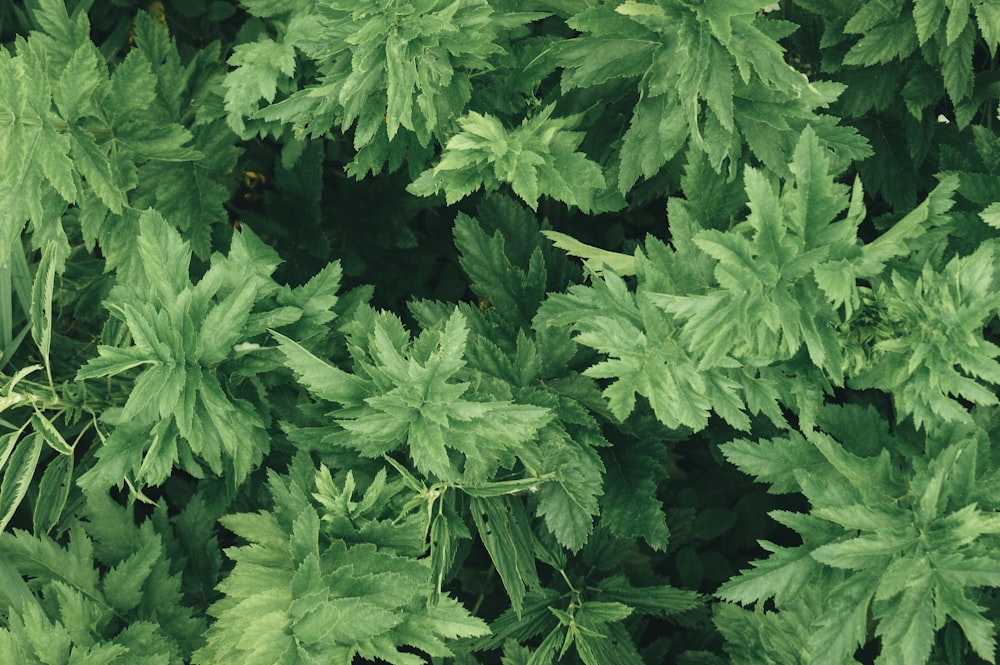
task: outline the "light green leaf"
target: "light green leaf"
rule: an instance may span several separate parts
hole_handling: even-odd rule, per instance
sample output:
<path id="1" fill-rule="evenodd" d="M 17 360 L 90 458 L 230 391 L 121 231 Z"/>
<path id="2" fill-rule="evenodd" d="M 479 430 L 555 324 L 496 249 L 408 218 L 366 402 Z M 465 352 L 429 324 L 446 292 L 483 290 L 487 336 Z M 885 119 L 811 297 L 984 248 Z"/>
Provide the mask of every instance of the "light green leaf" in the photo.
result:
<path id="1" fill-rule="evenodd" d="M 6 529 L 16 510 L 24 498 L 32 481 L 43 445 L 43 437 L 39 434 L 34 432 L 27 435 L 17 444 L 6 465 L 3 479 L 0 483 L 0 532 Z"/>
<path id="2" fill-rule="evenodd" d="M 78 47 L 62 72 L 53 89 L 53 100 L 62 117 L 68 125 L 74 125 L 80 117 L 88 114 L 93 94 L 102 81 L 106 80 L 107 73 L 100 71 L 99 52 L 93 43 L 87 42 Z"/>
<path id="3" fill-rule="evenodd" d="M 178 232 L 169 225 L 157 211 L 150 209 L 143 212 L 139 218 L 140 230 L 137 243 L 144 271 L 161 305 L 165 306 L 170 303 L 190 284 L 189 271 L 191 252 L 188 242 L 182 240 Z"/>
<path id="4" fill-rule="evenodd" d="M 30 312 L 32 336 L 40 350 L 45 367 L 51 378 L 50 352 L 52 337 L 52 305 L 55 277 L 57 270 L 61 272 L 60 261 L 61 251 L 56 241 L 50 240 L 43 249 L 41 261 L 38 267 L 32 289 L 32 299 Z"/>
<path id="5" fill-rule="evenodd" d="M 1000 45 L 1000 8 L 989 2 L 982 2 L 975 5 L 975 13 L 979 29 L 991 52 L 995 53 Z"/>
<path id="6" fill-rule="evenodd" d="M 995 228 L 1000 229 L 1000 202 L 996 202 L 991 204 L 979 214 L 983 221 L 990 226 Z"/>
<path id="7" fill-rule="evenodd" d="M 780 605 L 792 598 L 808 585 L 819 569 L 819 565 L 806 547 L 785 548 L 766 541 L 757 541 L 766 549 L 772 553 L 769 558 L 751 562 L 752 568 L 743 570 L 736 576 L 729 579 L 715 592 L 718 597 L 728 601 L 748 604 L 772 598 Z"/>
<path id="8" fill-rule="evenodd" d="M 493 116 L 471 112 L 457 121 L 463 130 L 449 140 L 438 164 L 420 175 L 407 189 L 414 195 L 428 196 L 444 190 L 448 203 L 455 202 L 484 185 L 489 192 L 503 182 L 509 184 L 513 191 L 533 209 L 537 209 L 538 199 L 544 195 L 588 211 L 594 197 L 606 185 L 600 167 L 577 149 L 583 138 L 582 133 L 570 131 L 579 119 L 573 118 L 551 118 L 555 106 L 551 104 L 513 130 L 508 130 Z"/>
<path id="9" fill-rule="evenodd" d="M 356 405 L 361 403 L 370 391 L 369 384 L 356 375 L 347 373 L 322 360 L 296 342 L 275 331 L 271 331 L 272 336 L 278 341 L 279 347 L 285 355 L 287 365 L 296 375 L 298 379 L 312 392 L 323 399 L 345 405 Z"/>
<path id="10" fill-rule="evenodd" d="M 61 434 L 51 421 L 40 412 L 36 411 L 31 415 L 31 420 L 34 431 L 41 435 L 45 442 L 57 452 L 63 455 L 73 456 L 73 449 L 65 440 Z"/>
<path id="11" fill-rule="evenodd" d="M 596 274 L 600 275 L 606 266 L 620 276 L 627 276 L 634 275 L 636 271 L 634 257 L 629 255 L 605 250 L 581 242 L 566 234 L 550 230 L 542 230 L 541 233 L 551 240 L 555 246 L 566 251 L 569 255 L 581 258 L 588 269 Z"/>
<path id="12" fill-rule="evenodd" d="M 198 362 L 203 366 L 209 367 L 217 365 L 231 355 L 233 346 L 242 338 L 244 326 L 256 300 L 257 292 L 256 286 L 252 281 L 248 281 L 237 290 L 231 293 L 208 312 L 198 332 L 196 351 Z"/>
<path id="13" fill-rule="evenodd" d="M 149 351 L 134 347 L 122 348 L 99 345 L 98 349 L 99 355 L 91 360 L 78 371 L 75 379 L 80 380 L 116 375 L 133 368 L 148 364 L 154 364 L 158 362 Z"/>

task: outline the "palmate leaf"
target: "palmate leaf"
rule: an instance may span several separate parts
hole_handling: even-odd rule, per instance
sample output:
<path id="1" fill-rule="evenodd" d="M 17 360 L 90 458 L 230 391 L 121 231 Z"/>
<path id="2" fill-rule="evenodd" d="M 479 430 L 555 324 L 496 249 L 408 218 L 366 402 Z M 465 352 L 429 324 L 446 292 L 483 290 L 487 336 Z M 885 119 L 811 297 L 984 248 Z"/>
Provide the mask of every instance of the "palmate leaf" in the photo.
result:
<path id="1" fill-rule="evenodd" d="M 698 151 L 717 172 L 728 160 L 732 170 L 742 156 L 741 139 L 773 171 L 784 174 L 788 155 L 793 147 L 788 135 L 813 125 L 825 144 L 842 156 L 838 161 L 846 167 L 846 159 L 863 157 L 868 152 L 865 141 L 852 128 L 835 128 L 835 119 L 818 115 L 817 110 L 835 100 L 843 88 L 809 80 L 788 64 L 777 41 L 786 27 L 768 19 L 760 10 L 769 4 L 765 2 L 656 3 L 629 1 L 612 8 L 600 6 L 576 12 L 569 24 L 582 34 L 552 47 L 552 59 L 562 67 L 563 93 L 576 88 L 597 87 L 617 96 L 622 86 L 634 86 L 639 95 L 621 142 L 618 188 L 624 195 L 643 177 L 649 180 L 686 145 Z M 607 122 L 620 123 L 619 118 L 609 116 Z"/>
<path id="2" fill-rule="evenodd" d="M 333 414 L 344 431 L 332 438 L 336 443 L 357 450 L 368 457 L 378 457 L 405 444 L 418 470 L 430 477 L 450 481 L 483 482 L 490 479 L 499 466 L 511 466 L 517 449 L 553 418 L 547 408 L 515 403 L 509 399 L 475 400 L 465 398 L 472 385 L 456 377 L 465 366 L 464 354 L 469 332 L 462 313 L 456 309 L 448 319 L 412 340 L 394 316 L 373 314 L 372 325 L 351 336 L 357 367 L 353 375 L 319 361 L 299 345 L 279 337 L 291 367 L 315 395 L 342 405 Z"/>
<path id="3" fill-rule="evenodd" d="M 701 365 L 731 356 L 756 366 L 792 358 L 804 345 L 813 364 L 839 384 L 844 371 L 841 347 L 834 330 L 845 314 L 849 315 L 861 302 L 855 279 L 874 274 L 881 266 L 864 260 L 856 232 L 863 216 L 860 206 L 861 186 L 855 186 L 853 205 L 844 187 L 833 182 L 828 152 L 809 128 L 800 136 L 789 168 L 791 178 L 778 193 L 762 172 L 747 166 L 744 181 L 751 211 L 747 221 L 752 237 L 733 231 L 704 230 L 694 236 L 694 245 L 716 260 L 715 279 L 719 287 L 702 295 L 666 295 L 657 297 L 663 309 L 684 321 L 681 338 Z M 837 219 L 841 212 L 850 207 L 847 218 Z"/>
<path id="4" fill-rule="evenodd" d="M 606 185 L 600 167 L 577 149 L 583 138 L 582 133 L 571 131 L 577 121 L 566 118 L 551 118 L 555 106 L 551 104 L 513 130 L 507 130 L 496 117 L 471 112 L 457 121 L 463 130 L 448 140 L 440 163 L 420 175 L 406 190 L 416 195 L 429 196 L 443 190 L 449 204 L 459 200 L 483 186 L 489 191 L 506 182 L 534 211 L 541 196 L 548 196 L 587 211 L 591 208 L 594 196 Z"/>
<path id="5" fill-rule="evenodd" d="M 891 389 L 896 397 L 901 416 L 911 415 L 918 426 L 925 427 L 936 422 L 969 420 L 968 411 L 958 398 L 977 404 L 995 404 L 996 396 L 987 386 L 1000 383 L 1000 348 L 983 337 L 983 327 L 1000 309 L 1000 304 L 995 287 L 995 242 L 986 242 L 969 256 L 953 259 L 940 271 L 935 271 L 928 262 L 918 278 L 912 281 L 897 274 L 893 275 L 892 283 L 878 290 L 878 298 L 890 308 L 897 323 L 875 345 L 872 368 L 855 378 L 855 386 L 864 387 L 877 380 L 880 386 Z"/>
<path id="6" fill-rule="evenodd" d="M 5 620 L 0 631 L 0 650 L 11 647 L 22 654 L 12 662 L 95 663 L 105 662 L 180 663 L 188 658 L 205 624 L 194 616 L 181 600 L 179 574 L 173 574 L 160 537 L 149 520 L 138 526 L 131 512 L 116 505 L 109 498 L 87 494 L 83 511 L 88 521 L 75 520 L 65 546 L 44 535 L 34 536 L 19 530 L 0 539 L 0 565 L 22 585 L 22 594 L 8 593 L 3 598 Z"/>
<path id="7" fill-rule="evenodd" d="M 471 76 L 497 66 L 495 60 L 505 54 L 501 44 L 506 32 L 546 15 L 533 12 L 500 13 L 483 0 L 458 3 L 441 0 L 397 3 L 388 8 L 375 1 L 347 2 L 336 0 L 319 9 L 309 3 L 251 7 L 249 11 L 276 18 L 286 26 L 277 42 L 268 35 L 238 47 L 230 62 L 238 67 L 226 77 L 228 122 L 242 136 L 281 132 L 284 125 L 308 135 L 319 136 L 333 128 L 352 132 L 356 155 L 348 169 L 351 174 L 378 173 L 387 165 L 393 171 L 409 160 L 413 169 L 423 168 L 432 141 L 441 142 L 450 134 L 453 119 L 464 114 L 472 93 Z M 295 52 L 301 54 L 298 72 L 321 74 L 296 86 L 289 81 L 296 69 Z"/>
<path id="8" fill-rule="evenodd" d="M 745 429 L 749 423 L 738 386 L 719 368 L 700 369 L 690 353 L 677 341 L 678 325 L 653 304 L 657 296 L 631 292 L 623 279 L 606 269 L 600 279 L 595 276 L 590 287 L 574 286 L 565 294 L 553 294 L 541 307 L 535 321 L 535 327 L 565 326 L 577 332 L 575 341 L 609 356 L 583 371 L 586 376 L 609 380 L 603 392 L 613 416 L 625 420 L 635 410 L 637 393 L 648 400 L 657 418 L 669 427 L 688 427 L 698 431 L 706 426 L 710 411 L 714 410 L 735 428 Z"/>
<path id="9" fill-rule="evenodd" d="M 880 455 L 856 455 L 847 450 L 851 443 L 841 444 L 819 431 L 807 437 L 829 465 L 819 469 L 815 460 L 803 459 L 808 465 L 795 470 L 795 478 L 812 507 L 811 514 L 773 512 L 772 517 L 801 534 L 803 545 L 790 549 L 761 542 L 773 554 L 724 584 L 717 593 L 722 598 L 744 604 L 774 598 L 779 611 L 793 611 L 795 596 L 808 585 L 822 607 L 806 631 L 812 662 L 840 664 L 868 639 L 868 615 L 877 622 L 874 633 L 882 638 L 882 661 L 912 665 L 926 663 L 934 642 L 934 631 L 940 629 L 948 617 L 955 620 L 979 656 L 993 663 L 996 631 L 976 601 L 978 589 L 1000 585 L 994 562 L 986 555 L 1000 524 L 993 512 L 980 510 L 975 503 L 978 447 L 986 442 L 985 434 L 970 426 L 960 433 L 931 435 L 925 443 L 929 450 L 940 450 L 925 464 L 904 467 L 902 476 L 885 448 Z M 847 434 L 853 427 L 863 440 L 862 424 L 840 419 L 838 429 Z M 728 444 L 729 453 L 742 452 L 746 444 Z M 768 474 L 767 466 L 752 465 L 761 476 Z"/>
<path id="10" fill-rule="evenodd" d="M 122 411 L 120 428 L 110 435 L 107 448 L 98 452 L 99 463 L 80 478 L 83 485 L 94 489 L 120 483 L 126 478 L 153 485 L 163 482 L 177 464 L 196 474 L 202 474 L 201 462 L 219 476 L 226 468 L 234 486 L 245 479 L 267 446 L 262 419 L 246 401 L 228 396 L 214 370 L 234 354 L 233 348 L 244 336 L 251 309 L 262 296 L 259 282 L 245 277 L 263 268 L 251 257 L 252 233 L 248 230 L 234 238 L 229 259 L 218 258 L 196 286 L 189 278 L 190 245 L 154 211 L 142 214 L 137 242 L 143 282 L 115 287 L 106 305 L 126 326 L 134 343 L 126 348 L 99 345 L 98 356 L 79 369 L 77 379 L 91 379 L 118 374 L 135 367 L 147 366 L 137 377 Z M 228 276 L 238 258 L 243 257 L 241 284 L 226 293 Z M 127 439 L 145 432 L 145 446 L 132 445 L 126 454 Z"/>
<path id="11" fill-rule="evenodd" d="M 355 656 L 397 663 L 417 663 L 399 648 L 409 645 L 437 658 L 452 655 L 447 642 L 456 638 L 481 636 L 489 632 L 485 624 L 472 616 L 455 600 L 444 595 L 433 602 L 434 587 L 427 561 L 400 555 L 364 542 L 348 546 L 343 540 L 330 540 L 320 529 L 320 517 L 297 480 L 272 474 L 269 483 L 275 503 L 274 512 L 231 514 L 221 519 L 223 524 L 249 543 L 226 551 L 236 565 L 219 586 L 226 596 L 208 610 L 217 619 L 207 634 L 207 643 L 194 654 L 193 662 L 209 664 L 235 658 L 247 663 L 298 662 L 300 658 L 335 658 L 339 662 L 350 662 Z M 357 533 L 347 537 L 351 541 L 359 541 Z"/>

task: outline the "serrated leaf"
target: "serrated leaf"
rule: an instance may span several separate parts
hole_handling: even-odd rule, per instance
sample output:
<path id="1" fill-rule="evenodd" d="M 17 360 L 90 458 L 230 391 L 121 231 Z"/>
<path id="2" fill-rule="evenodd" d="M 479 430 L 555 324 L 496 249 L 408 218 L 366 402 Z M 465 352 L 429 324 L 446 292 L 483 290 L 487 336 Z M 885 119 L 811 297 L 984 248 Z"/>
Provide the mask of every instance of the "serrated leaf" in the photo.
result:
<path id="1" fill-rule="evenodd" d="M 117 175 L 106 151 L 89 132 L 74 127 L 70 129 L 70 138 L 74 161 L 74 165 L 79 171 L 93 192 L 112 213 L 118 214 L 127 203 L 127 186 Z"/>
<path id="2" fill-rule="evenodd" d="M 248 281 L 209 310 L 198 333 L 196 344 L 197 361 L 204 366 L 215 366 L 231 355 L 233 345 L 241 339 L 248 317 L 257 297 L 256 285 L 252 281 Z"/>
<path id="3" fill-rule="evenodd" d="M 53 90 L 53 100 L 61 116 L 68 124 L 73 125 L 81 115 L 85 115 L 93 93 L 107 75 L 99 70 L 98 52 L 92 43 L 86 43 L 79 46 L 62 72 Z"/>
<path id="4" fill-rule="evenodd" d="M 137 243 L 144 271 L 161 305 L 165 305 L 173 301 L 190 283 L 189 270 L 191 251 L 188 243 L 182 240 L 176 230 L 169 226 L 160 214 L 153 209 L 142 212 L 139 218 L 140 230 Z"/>
<path id="5" fill-rule="evenodd" d="M 153 570 L 154 566 L 162 555 L 162 549 L 158 538 L 151 538 L 105 575 L 103 582 L 104 594 L 111 608 L 118 612 L 124 613 L 132 609 L 141 601 L 143 593 L 143 587 Z"/>
<path id="6" fill-rule="evenodd" d="M 53 529 L 58 522 L 66 504 L 73 481 L 74 469 L 74 460 L 72 455 L 60 455 L 48 463 L 38 486 L 38 495 L 35 501 L 32 518 L 33 529 L 36 534 L 46 534 Z"/>
<path id="7" fill-rule="evenodd" d="M 873 568 L 885 562 L 917 541 L 917 533 L 884 532 L 877 535 L 867 534 L 841 542 L 825 544 L 813 551 L 812 555 L 816 560 L 833 567 L 860 570 Z"/>
<path id="8" fill-rule="evenodd" d="M 575 552 L 580 550 L 587 541 L 593 528 L 593 510 L 580 502 L 578 498 L 571 495 L 563 485 L 558 483 L 547 483 L 540 488 L 537 514 L 545 519 L 546 525 L 562 546 Z"/>
<path id="9" fill-rule="evenodd" d="M 896 59 L 901 59 L 907 57 L 916 49 L 918 41 L 914 25 L 910 22 L 906 16 L 901 16 L 892 22 L 874 27 L 864 32 L 862 37 L 848 52 L 844 57 L 844 64 L 853 65 L 865 65 L 869 66 L 888 63 Z"/>
<path id="10" fill-rule="evenodd" d="M 203 154 L 186 144 L 190 143 L 193 137 L 189 130 L 177 124 L 154 125 L 138 120 L 117 125 L 114 142 L 132 153 L 145 159 L 179 162 L 184 161 L 192 161 L 202 158 Z"/>
<path id="11" fill-rule="evenodd" d="M 901 598 L 894 600 L 891 609 L 885 612 L 876 629 L 876 634 L 881 637 L 883 653 L 892 653 L 901 665 L 921 665 L 927 661 L 933 647 L 935 633 L 934 626 L 934 607 L 931 595 L 929 574 L 913 580 L 910 586 Z"/>
<path id="12" fill-rule="evenodd" d="M 983 221 L 990 226 L 995 228 L 1000 229 L 1000 202 L 996 202 L 991 204 L 981 212 L 979 214 Z"/>
<path id="13" fill-rule="evenodd" d="M 924 45 L 937 30 L 944 16 L 946 5 L 945 0 L 914 0 L 913 16 L 916 27 L 918 39 L 921 46 Z"/>
<path id="14" fill-rule="evenodd" d="M 975 13 L 979 29 L 991 52 L 995 52 L 1000 44 L 1000 8 L 988 2 L 983 2 L 975 5 Z"/>
<path id="15" fill-rule="evenodd" d="M 656 45 L 648 41 L 636 39 L 591 36 L 569 40 L 558 46 L 555 54 L 563 68 L 561 82 L 563 92 L 582 87 L 596 86 L 617 78 L 632 78 L 641 76 L 649 66 Z"/>
<path id="16" fill-rule="evenodd" d="M 739 574 L 725 582 L 716 592 L 716 596 L 722 599 L 743 604 L 748 604 L 772 598 L 781 605 L 801 591 L 815 575 L 819 565 L 807 548 L 801 546 L 792 548 L 781 547 L 765 541 L 758 542 L 772 553 L 769 558 L 751 562 L 751 568 L 742 570 Z"/>
<path id="17" fill-rule="evenodd" d="M 79 370 L 76 376 L 76 380 L 82 380 L 116 375 L 133 368 L 148 364 L 153 364 L 158 361 L 151 356 L 151 352 L 136 347 L 122 348 L 99 345 L 98 349 L 99 355 L 91 360 Z"/>
<path id="18" fill-rule="evenodd" d="M 49 241 L 43 249 L 42 256 L 33 284 L 30 313 L 32 336 L 40 351 L 47 371 L 51 377 L 50 354 L 52 335 L 52 306 L 55 276 L 60 263 L 61 250 L 55 241 Z"/>
<path id="19" fill-rule="evenodd" d="M 941 70 L 945 87 L 952 102 L 957 104 L 968 97 L 972 93 L 975 76 L 973 65 L 973 56 L 976 34 L 971 22 L 964 24 L 964 29 L 955 35 L 955 39 L 950 39 L 947 47 L 943 49 Z M 964 124 L 959 118 L 960 126 Z M 955 16 L 954 11 L 950 16 Z"/>
<path id="20" fill-rule="evenodd" d="M 68 444 L 59 431 L 50 420 L 41 413 L 36 411 L 31 415 L 31 420 L 34 431 L 41 435 L 45 442 L 57 452 L 63 455 L 73 456 L 73 448 Z"/>
<path id="21" fill-rule="evenodd" d="M 274 100 L 279 80 L 292 76 L 295 70 L 295 58 L 294 45 L 287 43 L 279 43 L 269 39 L 263 39 L 252 43 L 237 45 L 228 61 L 235 68 L 226 78 L 225 106 L 231 126 L 239 135 L 245 131 L 245 125 L 241 117 L 249 115 L 256 110 L 261 99 L 270 102 Z"/>
<path id="22" fill-rule="evenodd" d="M 632 608 L 639 612 L 663 618 L 675 614 L 686 612 L 700 606 L 703 602 L 698 594 L 690 590 L 677 588 L 670 586 L 634 586 L 621 576 L 612 576 L 601 581 L 599 585 L 599 598 L 616 601 Z"/>
<path id="23" fill-rule="evenodd" d="M 672 104 L 667 95 L 640 98 L 634 109 L 629 127 L 624 135 L 621 151 L 621 164 L 618 181 L 618 189 L 623 194 L 629 191 L 641 177 L 652 178 L 668 160 L 675 156 L 682 147 L 689 134 L 684 110 L 680 105 Z"/>
<path id="24" fill-rule="evenodd" d="M 526 590 L 536 589 L 540 584 L 535 565 L 533 540 L 528 519 L 523 506 L 517 498 L 502 497 L 482 498 L 473 496 L 470 507 L 474 523 L 507 592 L 514 611 L 520 618 Z"/>
<path id="25" fill-rule="evenodd" d="M 18 442 L 5 467 L 3 479 L 0 483 L 0 532 L 6 529 L 16 510 L 26 495 L 36 469 L 43 444 L 42 435 L 32 432 Z"/>
<path id="26" fill-rule="evenodd" d="M 666 523 L 662 503 L 657 497 L 658 476 L 655 461 L 649 457 L 625 451 L 616 454 L 612 451 L 605 456 L 607 471 L 605 482 L 606 486 L 602 510 L 602 516 L 613 533 L 624 538 L 642 537 L 653 550 L 665 550 L 670 536 Z"/>
<path id="27" fill-rule="evenodd" d="M 320 398 L 346 405 L 357 405 L 368 395 L 370 388 L 367 383 L 357 376 L 343 371 L 325 362 L 297 343 L 275 331 L 270 332 L 279 343 L 279 347 L 285 355 L 289 368 L 294 371 L 302 383 Z"/>
<path id="28" fill-rule="evenodd" d="M 551 118 L 555 106 L 550 105 L 512 130 L 508 130 L 493 116 L 471 112 L 457 121 L 463 130 L 449 139 L 438 165 L 420 175 L 407 189 L 412 194 L 428 196 L 443 190 L 449 203 L 455 202 L 482 186 L 491 191 L 501 183 L 508 183 L 514 192 L 532 208 L 536 210 L 539 197 L 546 195 L 585 210 L 590 210 L 592 199 L 606 185 L 600 167 L 577 149 L 583 134 L 569 130 L 576 124 L 574 120 L 563 118 Z"/>
<path id="29" fill-rule="evenodd" d="M 792 473 L 794 469 L 810 468 L 822 464 L 823 460 L 817 450 L 795 432 L 788 438 L 779 438 L 754 442 L 743 439 L 734 440 L 721 445 L 720 448 L 726 459 L 748 474 L 771 485 L 771 492 L 780 494 L 800 491 L 799 486 Z"/>

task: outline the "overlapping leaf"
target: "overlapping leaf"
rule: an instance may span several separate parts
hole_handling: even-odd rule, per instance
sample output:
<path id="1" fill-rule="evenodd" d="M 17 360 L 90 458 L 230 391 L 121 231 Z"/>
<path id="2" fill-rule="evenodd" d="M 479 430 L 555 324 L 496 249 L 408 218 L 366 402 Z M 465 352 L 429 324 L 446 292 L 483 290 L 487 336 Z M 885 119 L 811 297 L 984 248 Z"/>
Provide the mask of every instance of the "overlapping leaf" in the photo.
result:
<path id="1" fill-rule="evenodd" d="M 396 318 L 386 314 L 372 315 L 370 329 L 352 337 L 355 372 L 353 376 L 329 365 L 288 338 L 277 336 L 290 366 L 314 394 L 343 405 L 332 413 L 344 431 L 333 440 L 373 458 L 404 446 L 416 466 L 426 476 L 443 480 L 483 481 L 491 478 L 498 468 L 512 466 L 518 446 L 532 438 L 552 417 L 546 409 L 502 400 L 478 401 L 465 398 L 472 385 L 459 379 L 469 330 L 461 314 L 456 311 L 440 328 L 425 331 L 413 342 Z"/>
<path id="2" fill-rule="evenodd" d="M 98 355 L 77 372 L 79 380 L 115 375 L 143 366 L 123 407 L 116 427 L 99 454 L 101 462 L 82 479 L 87 486 L 103 487 L 129 478 L 143 484 L 161 484 L 177 465 L 201 476 L 203 464 L 220 476 L 226 469 L 233 484 L 240 484 L 268 447 L 261 418 L 246 401 L 227 396 L 214 370 L 233 355 L 233 345 L 242 340 L 254 303 L 267 292 L 244 275 L 260 269 L 247 259 L 236 266 L 232 258 L 251 253 L 255 240 L 249 231 L 236 237 L 229 260 L 219 259 L 197 285 L 192 285 L 188 273 L 191 252 L 188 244 L 153 211 L 142 216 L 138 247 L 146 284 L 118 285 L 107 304 L 113 315 L 124 323 L 132 337 L 132 346 L 98 346 Z M 241 279 L 241 284 L 226 284 L 232 278 Z M 245 276 L 237 278 L 234 269 Z M 135 438 L 145 443 L 136 446 Z"/>
<path id="3" fill-rule="evenodd" d="M 775 512 L 771 516 L 799 533 L 804 543 L 792 549 L 761 542 L 773 554 L 724 584 L 717 593 L 724 599 L 748 604 L 773 597 L 780 610 L 794 611 L 796 597 L 809 585 L 823 608 L 809 624 L 802 627 L 813 662 L 841 663 L 870 637 L 865 621 L 869 611 L 878 623 L 874 633 L 881 637 L 883 651 L 905 665 L 926 663 L 934 642 L 933 634 L 949 617 L 958 623 L 976 655 L 993 663 L 996 631 L 976 601 L 978 588 L 1000 586 L 996 559 L 991 555 L 1000 523 L 992 509 L 980 509 L 977 498 L 995 506 L 995 491 L 987 497 L 976 491 L 980 447 L 987 442 L 983 433 L 971 427 L 928 439 L 927 449 L 939 451 L 926 466 L 912 467 L 902 475 L 885 447 L 877 457 L 854 454 L 849 440 L 842 443 L 817 430 L 806 437 L 813 449 L 799 444 L 797 454 L 787 453 L 782 476 L 790 475 L 812 506 L 811 514 Z M 784 484 L 780 476 L 757 463 L 751 444 L 738 442 L 722 446 L 728 458 L 753 475 Z M 837 427 L 846 433 L 858 426 L 839 418 Z M 758 445 L 781 445 L 778 440 Z"/>
<path id="4" fill-rule="evenodd" d="M 595 194 L 604 188 L 605 182 L 600 167 L 577 149 L 583 138 L 582 133 L 573 131 L 574 121 L 568 118 L 551 118 L 555 106 L 548 106 L 513 130 L 507 130 L 497 118 L 472 112 L 457 120 L 462 130 L 449 140 L 439 163 L 419 176 L 408 188 L 411 193 L 426 196 L 444 191 L 448 203 L 454 203 L 482 187 L 488 191 L 496 189 L 500 184 L 510 184 L 512 191 L 533 209 L 537 208 L 539 197 L 547 196 L 588 211 L 591 207 Z"/>
<path id="5" fill-rule="evenodd" d="M 227 595 L 209 610 L 217 618 L 207 634 L 207 644 L 194 654 L 193 662 L 209 664 L 236 657 L 247 663 L 299 662 L 301 658 L 333 658 L 346 663 L 356 656 L 406 664 L 420 661 L 402 649 L 414 647 L 434 657 L 452 656 L 448 641 L 488 634 L 488 627 L 448 595 L 432 600 L 434 587 L 428 562 L 380 548 L 355 534 L 344 534 L 353 545 L 339 539 L 331 540 L 321 529 L 321 518 L 302 486 L 290 478 L 273 474 L 269 482 L 275 505 L 273 512 L 239 513 L 226 516 L 221 522 L 249 544 L 227 550 L 236 566 L 219 587 Z M 373 487 L 365 495 L 366 510 L 378 515 L 385 512 L 385 495 Z M 329 498 L 329 489 L 319 488 Z"/>

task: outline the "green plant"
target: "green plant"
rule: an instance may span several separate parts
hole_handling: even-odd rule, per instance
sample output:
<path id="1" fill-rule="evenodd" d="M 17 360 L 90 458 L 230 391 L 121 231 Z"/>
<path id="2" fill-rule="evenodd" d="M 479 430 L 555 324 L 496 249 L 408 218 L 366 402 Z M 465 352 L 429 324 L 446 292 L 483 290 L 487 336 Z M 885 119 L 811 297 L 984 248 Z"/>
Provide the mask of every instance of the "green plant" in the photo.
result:
<path id="1" fill-rule="evenodd" d="M 153 3 L 35 0 L 0 9 L 0 632 L 3 663 L 501 663 L 508 665 L 643 663 L 995 663 L 1000 559 L 998 250 L 1000 11 L 988 0 L 531 0 L 327 0 Z"/>

